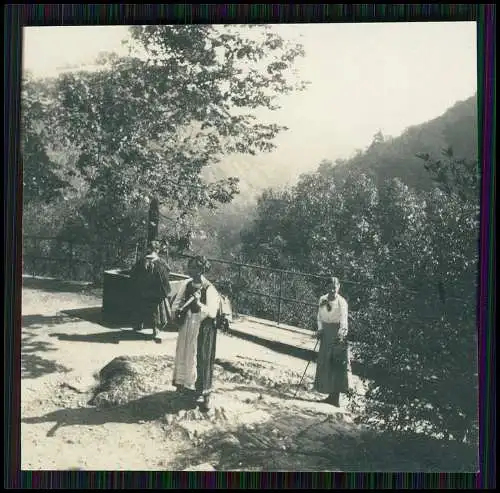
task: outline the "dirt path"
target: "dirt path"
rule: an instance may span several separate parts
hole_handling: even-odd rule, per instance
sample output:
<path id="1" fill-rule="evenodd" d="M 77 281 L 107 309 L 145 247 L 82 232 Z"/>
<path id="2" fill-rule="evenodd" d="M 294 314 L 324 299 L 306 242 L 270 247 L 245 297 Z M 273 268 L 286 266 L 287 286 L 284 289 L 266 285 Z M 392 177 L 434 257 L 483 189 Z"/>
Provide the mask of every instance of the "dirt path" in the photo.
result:
<path id="1" fill-rule="evenodd" d="M 137 334 L 129 329 L 106 328 L 99 323 L 101 302 L 100 293 L 57 282 L 26 278 L 24 282 L 22 306 L 22 470 L 63 470 L 72 469 L 101 470 L 172 470 L 176 469 L 259 470 L 419 470 L 429 469 L 413 459 L 387 449 L 381 454 L 379 441 L 374 441 L 353 424 L 349 412 L 313 401 L 321 397 L 308 391 L 316 365 L 311 364 L 302 389 L 297 398 L 292 397 L 306 365 L 303 361 L 237 338 L 219 334 L 218 340 L 213 411 L 206 416 L 197 409 L 187 410 L 176 406 L 175 394 L 169 383 L 177 334 L 166 333 L 162 344 L 155 344 L 147 333 Z M 131 401 L 105 408 L 88 404 L 96 383 L 94 375 L 117 356 L 142 357 L 150 365 L 151 381 Z"/>
<path id="2" fill-rule="evenodd" d="M 146 355 L 172 358 L 175 349 L 176 333 L 166 333 L 162 345 L 149 341 L 149 334 L 135 335 L 130 330 L 111 329 L 87 320 L 98 319 L 101 302 L 99 294 L 83 290 L 78 286 L 71 292 L 67 285 L 57 285 L 53 282 L 25 279 L 22 304 L 23 323 L 22 338 L 22 469 L 129 469 L 153 470 L 192 466 L 211 459 L 212 464 L 221 462 L 220 451 L 232 451 L 231 444 L 244 442 L 243 438 L 235 438 L 239 431 L 269 426 L 270 420 L 274 422 L 272 436 L 276 438 L 268 447 L 283 451 L 286 430 L 278 431 L 280 413 L 293 411 L 307 421 L 311 417 L 323 419 L 331 415 L 333 409 L 326 405 L 291 399 L 291 394 L 284 389 L 293 377 L 297 383 L 304 368 L 304 362 L 236 338 L 219 335 L 217 351 L 218 362 L 213 416 L 205 417 L 192 412 L 148 416 L 147 412 L 120 408 L 100 409 L 87 405 L 90 393 L 96 382 L 94 375 L 116 356 Z M 172 390 L 167 384 L 144 398 L 152 399 Z M 215 452 L 210 457 L 204 452 L 205 448 Z M 247 444 L 244 448 L 251 450 L 257 447 Z M 308 379 L 312 377 L 313 366 L 311 364 Z M 230 466 L 235 469 L 243 459 Z M 216 445 L 217 440 L 228 443 Z M 301 398 L 309 397 L 303 391 Z M 264 467 L 263 463 L 254 467 Z"/>

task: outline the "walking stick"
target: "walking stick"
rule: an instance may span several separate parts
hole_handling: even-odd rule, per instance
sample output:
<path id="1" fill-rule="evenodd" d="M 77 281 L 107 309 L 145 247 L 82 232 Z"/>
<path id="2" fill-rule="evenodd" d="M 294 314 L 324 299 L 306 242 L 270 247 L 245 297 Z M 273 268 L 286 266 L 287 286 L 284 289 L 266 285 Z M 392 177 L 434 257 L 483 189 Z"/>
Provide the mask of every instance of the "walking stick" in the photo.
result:
<path id="1" fill-rule="evenodd" d="M 296 391 L 293 398 L 296 398 L 300 388 L 300 386 L 304 378 L 308 368 L 311 362 L 311 360 L 309 360 L 307 364 L 301 379 L 299 383 Z M 313 351 L 315 351 L 319 343 L 320 339 L 318 338 L 317 340 L 314 348 Z"/>

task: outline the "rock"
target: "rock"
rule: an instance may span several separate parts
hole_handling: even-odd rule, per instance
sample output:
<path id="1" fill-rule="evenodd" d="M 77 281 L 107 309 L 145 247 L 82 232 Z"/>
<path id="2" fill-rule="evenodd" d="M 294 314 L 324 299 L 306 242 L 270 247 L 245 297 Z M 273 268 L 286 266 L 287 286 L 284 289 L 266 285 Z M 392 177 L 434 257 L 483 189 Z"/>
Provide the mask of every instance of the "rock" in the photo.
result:
<path id="1" fill-rule="evenodd" d="M 240 447 L 241 443 L 237 437 L 230 433 L 225 435 L 219 440 L 217 440 L 217 443 L 211 445 L 215 447 L 213 448 L 232 447 Z"/>

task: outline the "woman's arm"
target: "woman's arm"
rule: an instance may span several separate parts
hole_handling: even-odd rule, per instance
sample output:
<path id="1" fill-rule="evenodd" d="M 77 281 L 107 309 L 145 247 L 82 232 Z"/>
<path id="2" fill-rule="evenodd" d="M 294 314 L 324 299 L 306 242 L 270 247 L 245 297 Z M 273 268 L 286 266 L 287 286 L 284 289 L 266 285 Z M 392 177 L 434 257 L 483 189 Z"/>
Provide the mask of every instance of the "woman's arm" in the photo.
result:
<path id="1" fill-rule="evenodd" d="M 321 299 L 320 299 L 318 308 L 317 317 L 317 326 L 316 337 L 321 337 L 321 336 L 323 329 L 323 324 L 320 312 L 320 310 L 323 304 L 323 300 Z"/>
<path id="2" fill-rule="evenodd" d="M 341 340 L 345 340 L 347 338 L 348 332 L 348 305 L 347 303 L 344 299 L 340 307 L 341 308 L 340 319 L 340 324 L 339 333 L 338 333 Z"/>

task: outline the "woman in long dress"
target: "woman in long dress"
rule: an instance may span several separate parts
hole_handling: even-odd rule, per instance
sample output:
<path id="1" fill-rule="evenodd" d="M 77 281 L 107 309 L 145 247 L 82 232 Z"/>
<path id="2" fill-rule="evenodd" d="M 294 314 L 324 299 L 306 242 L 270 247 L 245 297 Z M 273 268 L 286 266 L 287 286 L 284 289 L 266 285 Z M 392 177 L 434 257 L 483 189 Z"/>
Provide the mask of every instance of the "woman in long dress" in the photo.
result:
<path id="1" fill-rule="evenodd" d="M 210 399 L 213 383 L 213 373 L 215 358 L 217 331 L 216 319 L 220 304 L 219 294 L 214 286 L 203 276 L 210 266 L 204 257 L 197 256 L 191 259 L 188 264 L 188 275 L 191 277 L 182 284 L 173 303 L 172 309 L 176 316 L 179 329 L 176 349 L 173 384 L 179 391 L 188 392 L 196 401 L 199 397 L 203 398 L 202 408 L 208 410 L 210 406 Z"/>
<path id="2" fill-rule="evenodd" d="M 318 327 L 317 336 L 320 340 L 320 346 L 317 361 L 316 375 L 314 385 L 315 390 L 328 396 L 323 402 L 339 407 L 340 393 L 347 393 L 349 387 L 348 376 L 349 361 L 347 340 L 348 330 L 348 305 L 346 300 L 338 294 L 340 287 L 339 279 L 333 276 L 329 293 L 320 298 L 317 319 Z"/>
<path id="3" fill-rule="evenodd" d="M 166 261 L 159 256 L 159 251 L 160 247 L 159 242 L 153 241 L 149 246 L 147 255 L 136 264 L 132 270 L 131 275 L 135 285 L 136 301 L 136 314 L 135 329 L 138 330 L 151 326 L 153 330 L 153 339 L 157 342 L 162 342 L 157 332 L 168 324 L 171 318 L 171 311 L 168 296 L 170 293 L 170 284 L 169 280 L 170 268 Z"/>

